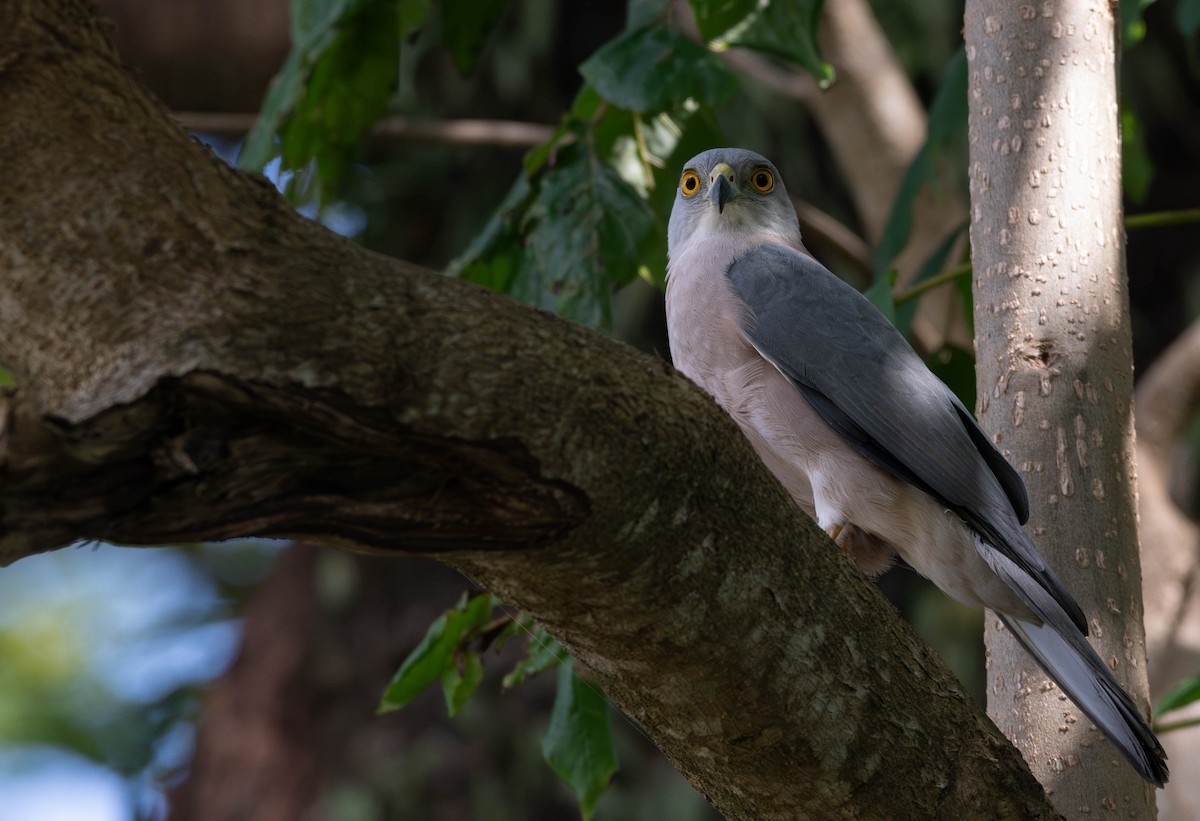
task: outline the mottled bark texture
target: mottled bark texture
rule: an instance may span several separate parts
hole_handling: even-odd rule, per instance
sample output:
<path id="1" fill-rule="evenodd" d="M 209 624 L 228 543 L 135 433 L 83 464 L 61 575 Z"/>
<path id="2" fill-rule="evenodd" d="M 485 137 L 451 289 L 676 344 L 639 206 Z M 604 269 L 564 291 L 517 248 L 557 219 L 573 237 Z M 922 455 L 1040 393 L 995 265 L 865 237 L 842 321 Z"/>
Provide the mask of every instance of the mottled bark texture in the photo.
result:
<path id="1" fill-rule="evenodd" d="M 0 403 L 0 561 L 90 538 L 140 544 L 246 535 L 293 536 L 366 550 L 432 552 L 541 621 L 568 645 L 594 680 L 730 819 L 1041 818 L 1053 812 L 1016 753 L 881 597 L 793 506 L 716 404 L 665 364 L 587 330 L 462 282 L 361 250 L 293 213 L 265 181 L 235 173 L 185 135 L 123 69 L 93 8 L 83 0 L 1 0 L 0 5 L 0 362 L 17 380 Z"/>
<path id="2" fill-rule="evenodd" d="M 982 424 L 1020 470 L 1029 487 L 1033 512 L 1029 526 L 1039 548 L 1076 596 L 1087 615 L 1094 646 L 1139 703 L 1148 704 L 1136 519 L 1132 415 L 1132 371 L 1121 206 L 1120 148 L 1117 120 L 1114 7 L 1101 1 L 1024 3 L 973 0 L 967 4 L 965 31 L 969 69 L 969 137 L 979 401 Z M 988 618 L 989 713 L 1023 751 L 1057 807 L 1066 817 L 1086 817 L 1112 810 L 1124 817 L 1154 817 L 1154 794 L 993 619 Z"/>

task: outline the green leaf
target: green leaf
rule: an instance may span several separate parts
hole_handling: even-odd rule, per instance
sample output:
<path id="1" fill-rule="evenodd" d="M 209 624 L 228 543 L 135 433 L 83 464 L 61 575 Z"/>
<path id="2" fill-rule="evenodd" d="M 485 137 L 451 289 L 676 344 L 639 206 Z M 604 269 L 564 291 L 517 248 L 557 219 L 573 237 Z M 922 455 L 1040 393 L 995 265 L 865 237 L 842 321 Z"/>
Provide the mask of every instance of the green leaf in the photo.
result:
<path id="1" fill-rule="evenodd" d="M 548 142 L 526 153 L 524 171 L 490 221 L 462 255 L 452 261 L 447 272 L 591 325 L 609 324 L 611 293 L 638 275 L 662 285 L 666 264 L 666 228 L 682 164 L 699 151 L 724 142 L 711 108 L 689 104 L 651 115 L 638 114 L 610 104 L 588 83 L 578 94 L 570 112 Z"/>
<path id="2" fill-rule="evenodd" d="M 277 155 L 276 138 L 277 132 L 291 110 L 303 94 L 306 73 L 303 67 L 303 53 L 294 48 L 269 86 L 257 123 L 247 137 L 238 158 L 238 165 L 241 169 L 260 171 Z"/>
<path id="3" fill-rule="evenodd" d="M 260 171 L 277 153 L 282 155 L 282 170 L 304 169 L 313 161 L 325 195 L 335 189 L 354 155 L 362 135 L 385 111 L 398 78 L 400 40 L 424 25 L 430 0 L 293 0 L 292 50 L 268 91 L 258 123 L 249 136 L 239 159 L 239 167 Z"/>
<path id="4" fill-rule="evenodd" d="M 339 21 L 357 10 L 362 4 L 364 0 L 291 0 L 291 36 L 294 49 L 311 50 L 320 47 L 317 41 L 328 37 L 336 27 Z"/>
<path id="5" fill-rule="evenodd" d="M 454 663 L 445 669 L 442 676 L 443 692 L 449 716 L 456 717 L 464 705 L 477 689 L 483 678 L 483 665 L 481 655 L 476 652 L 466 652 Z"/>
<path id="6" fill-rule="evenodd" d="M 598 690 L 575 675 L 573 662 L 565 662 L 559 666 L 556 697 L 549 726 L 542 741 L 543 756 L 556 774 L 575 791 L 585 821 L 591 818 L 596 803 L 618 768 L 612 737 L 608 704 Z"/>
<path id="7" fill-rule="evenodd" d="M 524 253 L 520 234 L 522 220 L 531 203 L 536 192 L 532 189 L 526 176 L 521 174 L 516 180 L 494 215 L 461 255 L 450 263 L 446 272 L 502 293 L 511 293 Z"/>
<path id="8" fill-rule="evenodd" d="M 310 69 L 305 93 L 296 103 L 280 133 L 284 169 L 301 169 L 314 159 L 324 192 L 334 191 L 356 151 L 359 141 L 368 128 L 385 113 L 398 76 L 399 46 L 396 7 L 391 3 L 375 2 L 366 6 L 364 12 L 347 21 Z"/>
<path id="9" fill-rule="evenodd" d="M 9 373 L 5 369 L 0 369 L 0 387 L 15 386 L 15 381 Z"/>
<path id="10" fill-rule="evenodd" d="M 556 639 L 539 626 L 536 631 L 530 635 L 527 650 L 528 655 L 516 664 L 512 671 L 503 678 L 502 687 L 506 689 L 523 684 L 526 679 L 551 668 L 570 658 L 567 652 Z"/>
<path id="11" fill-rule="evenodd" d="M 757 50 L 792 61 L 812 74 L 822 87 L 826 87 L 835 79 L 832 67 L 820 57 L 817 41 L 817 28 L 824 0 L 689 0 L 701 34 L 716 51 L 734 47 L 744 47 Z"/>
<path id="12" fill-rule="evenodd" d="M 1173 710 L 1178 709 L 1194 702 L 1200 700 L 1200 674 L 1180 683 L 1162 699 L 1155 709 L 1155 717 Z"/>
<path id="13" fill-rule="evenodd" d="M 716 106 L 728 99 L 738 83 L 734 75 L 708 50 L 676 32 L 659 26 L 651 26 L 622 34 L 602 47 L 578 68 L 582 76 L 605 100 L 629 111 L 654 113 L 678 106 L 690 99 L 707 106 Z"/>
<path id="14" fill-rule="evenodd" d="M 506 5 L 506 0 L 442 0 L 442 30 L 443 42 L 461 75 L 468 76 L 473 70 L 490 34 Z"/>
<path id="15" fill-rule="evenodd" d="M 469 280 L 504 290 L 520 300 L 593 326 L 606 325 L 611 321 L 611 295 L 615 289 L 629 282 L 636 275 L 639 253 L 656 223 L 646 201 L 609 165 L 577 143 L 559 152 L 555 166 L 546 168 L 529 183 L 517 182 L 498 214 L 464 255 L 452 262 L 449 271 Z"/>
<path id="16" fill-rule="evenodd" d="M 486 624 L 491 618 L 496 602 L 495 598 L 484 593 L 468 599 L 465 594 L 454 609 L 446 611 L 433 622 L 419 645 L 403 662 L 383 695 L 378 711 L 384 713 L 398 709 L 410 703 L 429 686 L 452 671 L 457 672 L 455 655 L 462 643 L 470 638 L 474 630 Z M 448 707 L 452 702 L 451 696 L 447 695 Z M 466 696 L 475 690 L 473 684 Z"/>
<path id="17" fill-rule="evenodd" d="M 526 236 L 528 255 L 513 291 L 515 297 L 531 304 L 551 305 L 561 314 L 593 326 L 610 323 L 610 297 L 614 289 L 629 282 L 636 274 L 636 260 L 642 244 L 653 225 L 653 217 L 645 201 L 607 164 L 578 150 L 573 161 L 561 164 L 545 175 L 531 213 L 536 225 Z"/>
<path id="18" fill-rule="evenodd" d="M 1127 108 L 1121 114 L 1122 181 L 1126 196 L 1134 203 L 1139 205 L 1144 202 L 1155 174 L 1155 169 L 1145 143 L 1144 132 L 1134 111 Z"/>
<path id="19" fill-rule="evenodd" d="M 965 132 L 967 120 L 967 64 L 964 49 L 960 48 L 944 73 L 941 85 L 931 105 L 926 142 L 908 168 L 892 206 L 883 234 L 872 258 L 872 269 L 876 279 L 887 270 L 909 241 L 913 224 L 913 204 L 922 187 L 932 178 L 935 168 L 935 156 L 939 150 L 958 134 Z"/>
<path id="20" fill-rule="evenodd" d="M 517 613 L 509 619 L 506 625 L 496 634 L 492 640 L 491 646 L 498 652 L 502 650 L 509 640 L 515 636 L 531 636 L 530 627 L 532 620 L 526 613 Z"/>
<path id="21" fill-rule="evenodd" d="M 661 113 L 639 123 L 645 154 L 643 158 L 635 136 L 626 135 L 617 141 L 614 162 L 624 178 L 646 197 L 655 221 L 639 256 L 638 264 L 644 276 L 659 287 L 664 287 L 667 261 L 667 225 L 676 195 L 680 173 L 685 162 L 703 150 L 726 143 L 712 109 L 702 107 L 692 111 L 684 109 Z"/>

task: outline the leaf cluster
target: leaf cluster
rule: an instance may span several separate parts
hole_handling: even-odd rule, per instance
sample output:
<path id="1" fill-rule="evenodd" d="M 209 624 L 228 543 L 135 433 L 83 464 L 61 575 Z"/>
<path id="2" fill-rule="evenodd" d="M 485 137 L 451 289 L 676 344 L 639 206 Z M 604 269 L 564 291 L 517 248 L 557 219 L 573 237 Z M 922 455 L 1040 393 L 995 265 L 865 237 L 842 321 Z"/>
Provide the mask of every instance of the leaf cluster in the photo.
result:
<path id="1" fill-rule="evenodd" d="M 539 673 L 558 667 L 556 695 L 549 722 L 542 741 L 542 753 L 550 767 L 577 795 L 584 819 L 590 818 L 596 803 L 618 768 L 608 702 L 595 687 L 576 675 L 573 660 L 557 640 L 523 614 L 497 616 L 499 601 L 489 594 L 463 595 L 454 607 L 433 621 L 422 640 L 403 662 L 382 697 L 379 712 L 387 713 L 411 704 L 424 690 L 440 681 L 449 716 L 457 716 L 469 698 L 476 692 L 484 677 L 483 655 L 490 647 L 499 650 L 514 636 L 527 636 L 527 653 L 501 681 L 505 689 L 518 686 Z"/>

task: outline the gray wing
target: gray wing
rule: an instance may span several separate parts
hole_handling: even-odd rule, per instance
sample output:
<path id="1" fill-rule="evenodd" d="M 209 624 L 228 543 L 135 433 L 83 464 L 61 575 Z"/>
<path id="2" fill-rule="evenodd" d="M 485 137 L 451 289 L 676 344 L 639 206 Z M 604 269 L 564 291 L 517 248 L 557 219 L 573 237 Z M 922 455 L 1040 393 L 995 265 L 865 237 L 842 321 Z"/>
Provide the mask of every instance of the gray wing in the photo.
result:
<path id="1" fill-rule="evenodd" d="M 750 309 L 744 330 L 759 353 L 787 376 L 821 417 L 865 457 L 897 477 L 920 488 L 957 513 L 993 547 L 1037 581 L 1081 631 L 1087 632 L 1086 619 L 1060 581 L 1051 573 L 1020 526 L 1028 517 L 1028 496 L 1022 479 L 990 442 L 955 395 L 931 373 L 904 338 L 869 301 L 814 260 L 788 246 L 768 244 L 736 260 L 727 273 L 734 290 Z"/>

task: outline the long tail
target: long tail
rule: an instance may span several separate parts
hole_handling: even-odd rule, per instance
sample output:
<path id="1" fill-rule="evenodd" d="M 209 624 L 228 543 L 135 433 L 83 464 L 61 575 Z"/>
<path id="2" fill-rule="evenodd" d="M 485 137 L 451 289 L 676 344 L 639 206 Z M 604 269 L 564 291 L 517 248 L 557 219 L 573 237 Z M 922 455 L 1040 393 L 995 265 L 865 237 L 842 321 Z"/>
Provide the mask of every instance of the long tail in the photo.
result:
<path id="1" fill-rule="evenodd" d="M 1014 634 L 1022 645 L 1070 698 L 1084 712 L 1142 777 L 1162 788 L 1169 775 L 1164 751 L 1151 729 L 1132 700 L 1111 675 L 1110 671 L 1083 636 L 1072 630 L 1061 632 L 1048 624 L 1038 625 L 1000 614 L 1003 622 Z"/>

